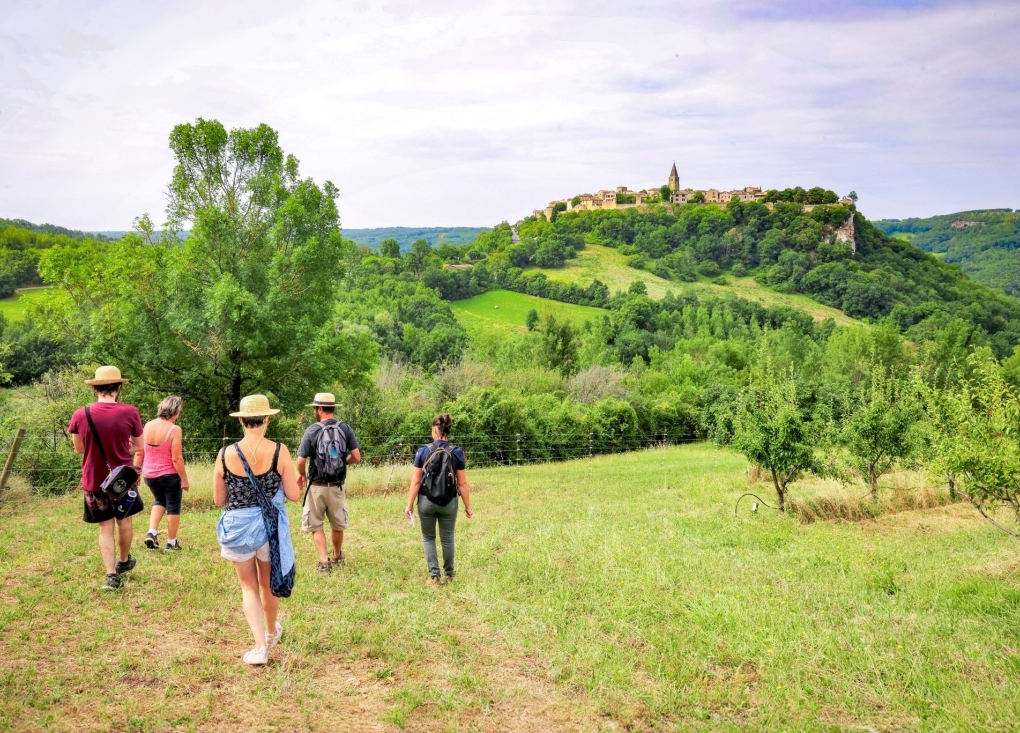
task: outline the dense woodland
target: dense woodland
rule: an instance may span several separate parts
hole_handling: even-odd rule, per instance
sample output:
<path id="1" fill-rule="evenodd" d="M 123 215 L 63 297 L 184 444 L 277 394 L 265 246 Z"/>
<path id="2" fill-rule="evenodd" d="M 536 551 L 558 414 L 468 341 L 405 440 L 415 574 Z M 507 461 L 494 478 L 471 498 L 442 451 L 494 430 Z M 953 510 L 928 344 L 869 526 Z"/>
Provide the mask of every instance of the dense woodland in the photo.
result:
<path id="1" fill-rule="evenodd" d="M 52 449 L 24 458 L 20 466 L 37 488 L 59 490 L 74 484 L 76 460 L 63 432 L 72 409 L 88 398 L 80 380 L 94 363 L 117 363 L 133 381 L 125 395 L 150 416 L 163 394 L 180 394 L 186 399 L 182 422 L 189 453 L 202 455 L 238 428 L 225 415 L 248 392 L 267 392 L 285 411 L 273 425 L 275 435 L 292 441 L 300 432 L 309 395 L 328 388 L 338 394 L 368 456 L 407 457 L 440 409 L 453 414 L 455 435 L 475 462 L 560 459 L 668 440 L 712 439 L 738 448 L 770 476 L 781 504 L 791 483 L 805 470 L 840 477 L 878 493 L 883 475 L 897 465 L 923 466 L 982 507 L 1003 502 L 1020 512 L 1020 451 L 1015 423 L 1020 412 L 1020 302 L 974 282 L 951 265 L 876 229 L 852 207 L 823 203 L 806 213 L 796 191 L 774 193 L 774 209 L 756 203 L 576 213 L 524 220 L 514 230 L 504 222 L 462 247 L 415 242 L 406 252 L 391 238 L 374 251 L 342 238 L 333 185 L 301 177 L 297 160 L 284 154 L 271 127 L 228 131 L 215 121 L 176 126 L 169 140 L 177 161 L 162 235 L 142 216 L 134 233 L 114 242 L 75 238 L 9 229 L 10 253 L 25 253 L 38 277 L 57 288 L 24 324 L 3 324 L 2 363 L 11 389 L 0 397 L 4 433 L 21 424 Z M 603 314 L 582 324 L 534 316 L 518 331 L 501 334 L 465 331 L 449 302 L 498 287 L 603 308 Z M 593 243 L 618 248 L 632 264 L 676 282 L 675 292 L 655 301 L 639 281 L 616 294 L 597 281 L 586 287 L 555 282 L 533 268 L 556 268 Z M 735 297 L 703 297 L 684 284 L 693 280 L 744 275 L 774 289 L 807 294 L 862 321 L 844 328 L 791 307 L 762 305 Z M 835 241 L 834 230 L 854 216 L 857 251 Z M 188 224 L 191 234 L 185 241 L 174 234 Z M 473 264 L 472 268 L 444 269 L 450 263 Z"/>
<path id="2" fill-rule="evenodd" d="M 1020 213 L 1007 209 L 969 211 L 926 218 L 875 221 L 875 225 L 885 233 L 906 239 L 922 250 L 936 254 L 944 261 L 958 264 L 965 273 L 977 281 L 1012 295 L 1020 295 Z"/>

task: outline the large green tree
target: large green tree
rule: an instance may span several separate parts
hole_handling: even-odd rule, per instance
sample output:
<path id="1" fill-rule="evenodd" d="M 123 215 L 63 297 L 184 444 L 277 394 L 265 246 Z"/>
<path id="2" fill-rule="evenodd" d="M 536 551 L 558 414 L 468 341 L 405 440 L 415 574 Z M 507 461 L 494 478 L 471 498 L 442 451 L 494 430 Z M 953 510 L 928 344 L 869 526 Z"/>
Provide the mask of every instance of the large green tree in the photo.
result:
<path id="1" fill-rule="evenodd" d="M 299 175 L 297 159 L 282 152 L 276 132 L 266 125 L 228 131 L 218 121 L 201 119 L 174 127 L 169 140 L 177 164 L 168 190 L 167 224 L 158 238 L 147 216 L 136 222 L 139 232 L 112 244 L 69 244 L 44 252 L 40 266 L 46 281 L 65 287 L 72 300 L 66 307 L 50 306 L 48 326 L 79 342 L 89 359 L 118 364 L 129 377 L 160 393 L 178 393 L 197 404 L 207 423 L 217 424 L 245 393 L 270 392 L 287 407 L 297 408 L 313 392 L 335 383 L 363 380 L 375 358 L 375 347 L 363 332 L 348 329 L 334 317 L 337 290 L 344 280 L 349 246 L 341 237 L 334 184 L 319 185 Z M 190 235 L 183 242 L 178 232 L 190 227 Z"/>

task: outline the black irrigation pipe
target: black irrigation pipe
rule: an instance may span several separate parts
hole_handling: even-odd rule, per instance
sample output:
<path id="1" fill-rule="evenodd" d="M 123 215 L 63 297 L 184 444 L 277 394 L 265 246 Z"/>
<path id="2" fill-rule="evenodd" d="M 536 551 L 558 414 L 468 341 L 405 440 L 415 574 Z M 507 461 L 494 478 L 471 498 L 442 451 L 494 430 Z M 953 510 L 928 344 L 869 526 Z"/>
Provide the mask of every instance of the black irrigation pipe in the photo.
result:
<path id="1" fill-rule="evenodd" d="M 742 499 L 749 496 L 754 497 L 761 504 L 768 508 L 779 511 L 779 509 L 770 505 L 755 494 L 749 492 L 741 495 L 736 501 L 734 509 L 734 514 L 735 518 L 737 515 L 739 504 Z M 757 505 L 753 505 L 752 511 L 756 511 Z"/>

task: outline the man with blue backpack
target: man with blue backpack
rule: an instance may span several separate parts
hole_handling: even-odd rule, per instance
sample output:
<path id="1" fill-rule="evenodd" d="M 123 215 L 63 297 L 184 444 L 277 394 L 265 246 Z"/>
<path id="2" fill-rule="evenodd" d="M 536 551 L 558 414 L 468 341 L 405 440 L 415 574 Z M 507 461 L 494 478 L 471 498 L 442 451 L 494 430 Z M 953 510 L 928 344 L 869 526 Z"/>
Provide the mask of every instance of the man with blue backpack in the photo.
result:
<path id="1" fill-rule="evenodd" d="M 350 426 L 335 419 L 335 396 L 329 393 L 317 393 L 312 404 L 317 422 L 306 430 L 298 448 L 297 470 L 299 487 L 305 488 L 307 475 L 307 486 L 303 500 L 302 531 L 312 533 L 319 560 L 317 569 L 321 573 L 330 573 L 333 567 L 345 563 L 343 548 L 344 531 L 348 526 L 348 513 L 345 483 L 347 467 L 361 461 L 360 449 L 354 433 Z M 328 558 L 323 523 L 324 517 L 330 522 L 333 556 Z"/>

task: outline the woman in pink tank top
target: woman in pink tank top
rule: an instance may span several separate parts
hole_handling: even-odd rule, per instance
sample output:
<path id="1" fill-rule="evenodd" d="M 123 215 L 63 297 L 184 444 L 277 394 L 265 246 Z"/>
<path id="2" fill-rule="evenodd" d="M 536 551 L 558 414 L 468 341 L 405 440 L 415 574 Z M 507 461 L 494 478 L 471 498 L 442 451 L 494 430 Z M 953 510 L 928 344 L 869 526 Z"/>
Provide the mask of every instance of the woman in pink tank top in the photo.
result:
<path id="1" fill-rule="evenodd" d="M 183 456 L 181 430 L 175 424 L 180 414 L 182 401 L 177 395 L 163 399 L 158 408 L 158 418 L 145 424 L 143 433 L 144 450 L 136 455 L 136 465 L 142 466 L 142 475 L 153 496 L 154 502 L 150 517 L 150 528 L 143 544 L 150 549 L 159 549 L 158 530 L 162 517 L 166 513 L 168 524 L 168 540 L 165 549 L 169 551 L 181 549 L 177 541 L 182 499 L 182 492 L 190 488 Z"/>

